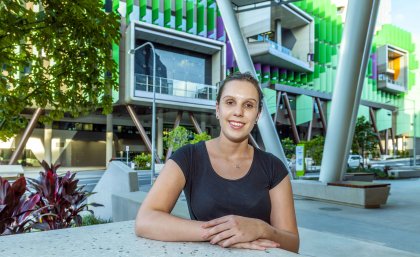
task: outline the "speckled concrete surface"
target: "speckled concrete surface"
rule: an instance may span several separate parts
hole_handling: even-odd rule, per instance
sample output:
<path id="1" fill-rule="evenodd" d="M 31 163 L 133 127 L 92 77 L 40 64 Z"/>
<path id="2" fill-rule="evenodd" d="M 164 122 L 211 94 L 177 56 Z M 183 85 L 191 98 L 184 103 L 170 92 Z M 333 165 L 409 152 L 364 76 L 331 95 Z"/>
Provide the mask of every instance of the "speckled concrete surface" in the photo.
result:
<path id="1" fill-rule="evenodd" d="M 77 228 L 66 229 L 44 232 L 38 232 L 7 236 L 0 237 L 0 257 L 13 257 L 40 256 L 47 257 L 54 256 L 65 257 L 70 256 L 87 257 L 108 256 L 112 257 L 125 256 L 145 256 L 150 257 L 193 256 L 218 257 L 230 256 L 245 257 L 257 257 L 261 256 L 268 257 L 272 256 L 281 257 L 290 257 L 299 255 L 279 249 L 272 249 L 264 251 L 247 250 L 239 249 L 227 249 L 207 243 L 173 243 L 150 240 L 136 237 L 134 233 L 134 221 L 128 221 Z"/>

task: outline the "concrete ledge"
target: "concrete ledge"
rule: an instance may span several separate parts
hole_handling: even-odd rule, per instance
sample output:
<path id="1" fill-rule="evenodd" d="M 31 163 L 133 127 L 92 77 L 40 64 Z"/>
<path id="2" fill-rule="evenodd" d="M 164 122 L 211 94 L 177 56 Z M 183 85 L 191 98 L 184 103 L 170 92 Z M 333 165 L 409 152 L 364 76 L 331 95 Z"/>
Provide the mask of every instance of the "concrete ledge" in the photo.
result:
<path id="1" fill-rule="evenodd" d="M 110 162 L 108 168 L 102 176 L 93 190 L 93 192 L 97 193 L 93 195 L 88 198 L 88 203 L 93 203 L 91 202 L 99 203 L 104 205 L 104 207 L 90 207 L 94 212 L 95 216 L 102 218 L 107 220 L 112 219 L 112 201 L 111 196 L 115 193 L 120 193 L 137 191 L 139 190 L 138 183 L 138 177 L 137 172 L 132 170 L 128 166 L 121 162 L 117 161 L 112 161 L 114 162 Z"/>
<path id="2" fill-rule="evenodd" d="M 302 180 L 292 180 L 293 193 L 296 195 L 318 200 L 320 200 L 366 208 L 379 208 L 381 204 L 386 204 L 390 189 L 389 184 L 379 184 L 375 183 L 351 181 L 334 183 L 329 185 L 324 184 L 318 181 Z"/>
<path id="3" fill-rule="evenodd" d="M 75 256 L 82 257 L 86 257 L 107 256 L 105 257 L 125 256 L 129 257 L 136 256 L 159 257 L 199 256 L 218 257 L 230 256 L 235 257 L 292 257 L 300 255 L 279 249 L 270 249 L 263 251 L 223 248 L 217 245 L 212 245 L 206 242 L 199 243 L 187 242 L 164 242 L 146 239 L 137 237 L 134 233 L 134 221 L 128 221 L 126 222 L 120 222 L 76 228 L 55 230 L 44 232 L 36 232 L 17 235 L 5 236 L 0 237 L 1 248 L 0 253 L 1 256 L 9 256 L 30 257 L 34 256 L 51 257 L 55 256 L 66 257 Z"/>
<path id="4" fill-rule="evenodd" d="M 4 178 L 16 178 L 23 174 L 24 174 L 24 170 L 22 166 L 23 165 L 0 165 L 0 176 Z"/>
<path id="5" fill-rule="evenodd" d="M 366 173 L 360 172 L 356 172 L 354 173 L 346 173 L 344 177 L 344 180 L 347 181 L 357 181 L 372 182 L 375 176 L 373 173 Z"/>
<path id="6" fill-rule="evenodd" d="M 127 193 L 120 193 L 112 195 L 112 213 L 113 221 L 126 221 L 135 219 L 137 213 L 140 206 L 144 200 L 147 194 L 146 192 L 138 191 L 137 192 Z M 173 209 L 171 213 L 176 216 L 186 219 L 190 219 L 190 217 L 187 204 L 185 200 L 178 200 Z"/>
<path id="7" fill-rule="evenodd" d="M 404 168 L 400 168 L 392 169 L 388 171 L 388 175 L 397 178 L 415 178 L 420 177 L 420 168 L 415 169 L 414 167 L 406 167 Z"/>

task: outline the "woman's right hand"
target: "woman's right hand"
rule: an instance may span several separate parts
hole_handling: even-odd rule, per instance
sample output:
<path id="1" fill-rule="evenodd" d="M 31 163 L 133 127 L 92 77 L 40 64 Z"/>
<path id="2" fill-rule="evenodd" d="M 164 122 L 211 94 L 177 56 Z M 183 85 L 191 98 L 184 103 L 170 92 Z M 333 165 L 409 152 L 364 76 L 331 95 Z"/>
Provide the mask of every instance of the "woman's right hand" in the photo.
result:
<path id="1" fill-rule="evenodd" d="M 279 248 L 280 246 L 278 243 L 267 239 L 259 239 L 249 242 L 245 242 L 234 244 L 228 247 L 235 248 L 244 249 L 261 250 L 265 250 L 269 248 Z M 218 244 L 223 247 L 223 242 L 224 241 L 218 243 Z"/>

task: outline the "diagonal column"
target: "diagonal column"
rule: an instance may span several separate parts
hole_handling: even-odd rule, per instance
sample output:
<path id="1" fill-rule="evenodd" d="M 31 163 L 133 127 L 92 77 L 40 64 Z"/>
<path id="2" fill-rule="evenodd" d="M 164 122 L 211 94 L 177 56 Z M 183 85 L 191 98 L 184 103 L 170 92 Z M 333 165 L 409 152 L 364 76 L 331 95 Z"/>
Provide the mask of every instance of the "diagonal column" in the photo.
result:
<path id="1" fill-rule="evenodd" d="M 15 165 L 17 161 L 25 147 L 28 140 L 37 124 L 38 120 L 44 110 L 40 108 L 37 108 L 34 113 L 25 130 L 21 139 L 18 144 L 18 145 L 12 155 L 9 162 L 9 165 Z"/>
<path id="2" fill-rule="evenodd" d="M 224 23 L 227 35 L 229 38 L 238 67 L 241 72 L 250 72 L 255 77 L 257 77 L 254 66 L 247 49 L 235 14 L 230 0 L 216 0 L 222 18 Z M 287 163 L 285 155 L 277 132 L 274 125 L 266 104 L 264 100 L 262 113 L 258 121 L 258 128 L 262 137 L 266 151 L 270 152 L 279 158 L 285 163 Z"/>
<path id="3" fill-rule="evenodd" d="M 347 157 L 350 149 L 355 127 L 357 112 L 360 101 L 366 69 L 370 52 L 376 19 L 380 0 L 367 0 L 361 1 L 353 0 L 349 0 L 341 46 L 334 92 L 333 91 L 330 119 L 328 126 L 328 132 L 326 136 L 324 152 L 319 180 L 325 183 L 341 180 L 345 171 Z"/>

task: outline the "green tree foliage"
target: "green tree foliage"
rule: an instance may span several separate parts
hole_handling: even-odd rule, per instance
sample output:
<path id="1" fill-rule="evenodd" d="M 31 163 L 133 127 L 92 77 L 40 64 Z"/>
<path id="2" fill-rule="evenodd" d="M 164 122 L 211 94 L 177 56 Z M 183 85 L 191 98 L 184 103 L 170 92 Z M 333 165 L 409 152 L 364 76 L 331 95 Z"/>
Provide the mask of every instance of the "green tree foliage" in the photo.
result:
<path id="1" fill-rule="evenodd" d="M 192 144 L 198 143 L 198 142 L 202 141 L 206 141 L 211 139 L 211 136 L 206 133 L 207 132 L 203 132 L 199 134 L 195 134 L 194 132 L 194 138 L 189 142 Z"/>
<path id="2" fill-rule="evenodd" d="M 305 144 L 306 155 L 307 157 L 311 157 L 316 165 L 320 165 L 322 160 L 324 147 L 325 139 L 322 135 L 318 135 L 309 141 L 301 141 L 303 142 L 300 142 Z"/>
<path id="3" fill-rule="evenodd" d="M 199 134 L 192 133 L 184 127 L 182 126 L 178 126 L 167 134 L 164 138 L 165 143 L 168 147 L 172 147 L 172 150 L 175 151 L 183 146 L 187 144 L 193 144 L 197 143 L 201 141 L 205 141 L 211 139 L 211 136 L 209 135 L 205 132 L 203 132 Z"/>
<path id="4" fill-rule="evenodd" d="M 138 168 L 139 169 L 146 169 L 150 168 L 151 164 L 152 157 L 150 153 L 142 153 L 139 155 L 135 156 L 133 160 Z"/>
<path id="5" fill-rule="evenodd" d="M 23 115 L 25 107 L 45 108 L 49 110 L 41 117 L 41 121 L 48 122 L 62 118 L 66 112 L 73 116 L 87 113 L 98 108 L 103 108 L 103 113 L 109 113 L 112 109 L 112 102 L 111 89 L 117 89 L 118 83 L 118 75 L 117 64 L 112 58 L 112 44 L 118 44 L 120 38 L 118 14 L 112 13 L 104 13 L 102 0 L 76 0 L 72 1 L 52 0 L 1 0 L 0 6 L 0 139 L 6 139 L 18 132 L 26 125 L 27 121 Z"/>
<path id="6" fill-rule="evenodd" d="M 357 120 L 352 145 L 352 149 L 353 153 L 365 154 L 365 153 L 369 152 L 373 152 L 377 150 L 378 144 L 378 140 L 372 128 L 372 126 L 369 121 L 366 120 L 365 117 L 359 117 Z"/>
<path id="7" fill-rule="evenodd" d="M 283 148 L 284 151 L 287 158 L 292 158 L 292 157 L 295 153 L 296 145 L 295 145 L 293 140 L 289 138 L 285 138 L 281 140 L 281 141 Z"/>

